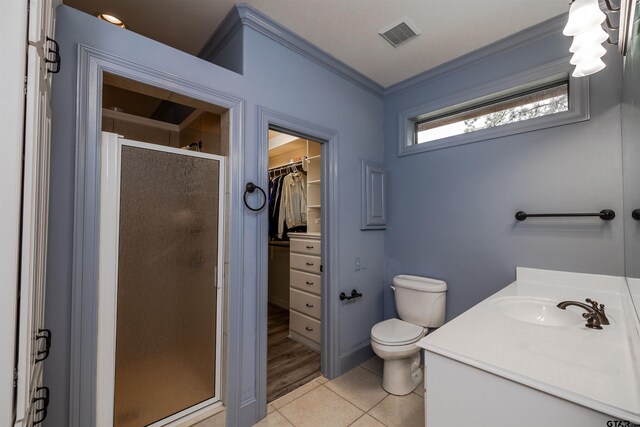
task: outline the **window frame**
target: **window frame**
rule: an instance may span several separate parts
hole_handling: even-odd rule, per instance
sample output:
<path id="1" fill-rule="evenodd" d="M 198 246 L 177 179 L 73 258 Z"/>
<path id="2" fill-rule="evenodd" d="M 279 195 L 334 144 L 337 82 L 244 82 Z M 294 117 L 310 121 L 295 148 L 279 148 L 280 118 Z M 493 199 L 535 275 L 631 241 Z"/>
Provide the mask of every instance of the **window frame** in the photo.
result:
<path id="1" fill-rule="evenodd" d="M 497 138 L 583 121 L 590 119 L 589 96 L 589 77 L 575 78 L 571 76 L 568 56 L 519 73 L 500 78 L 489 83 L 443 97 L 399 112 L 398 117 L 398 156 L 402 156 L 442 149 Z M 557 113 L 522 121 L 439 139 L 423 143 L 416 143 L 416 124 L 428 118 L 472 108 L 503 99 L 510 94 L 514 95 L 544 87 L 561 80 L 568 80 L 569 107 L 567 111 Z"/>

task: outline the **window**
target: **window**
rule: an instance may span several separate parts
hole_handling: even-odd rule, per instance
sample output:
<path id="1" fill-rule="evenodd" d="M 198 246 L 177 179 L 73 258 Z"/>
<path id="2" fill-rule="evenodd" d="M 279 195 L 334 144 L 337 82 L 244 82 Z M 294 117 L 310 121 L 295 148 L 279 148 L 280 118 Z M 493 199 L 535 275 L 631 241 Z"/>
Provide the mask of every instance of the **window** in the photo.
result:
<path id="1" fill-rule="evenodd" d="M 427 143 L 435 140 L 523 121 L 567 111 L 569 106 L 568 87 L 568 81 L 563 81 L 547 87 L 540 88 L 511 96 L 504 97 L 451 112 L 442 114 L 435 113 L 433 117 L 415 122 L 415 144 Z"/>
<path id="2" fill-rule="evenodd" d="M 399 112 L 398 156 L 402 156 L 476 142 L 582 121 L 589 119 L 589 78 L 573 78 L 570 74 L 569 58 L 561 58 L 534 68 L 500 78 L 496 80 L 433 100 L 427 103 Z M 433 84 L 455 87 L 462 77 L 456 77 Z M 419 89 L 428 96 L 429 89 Z"/>

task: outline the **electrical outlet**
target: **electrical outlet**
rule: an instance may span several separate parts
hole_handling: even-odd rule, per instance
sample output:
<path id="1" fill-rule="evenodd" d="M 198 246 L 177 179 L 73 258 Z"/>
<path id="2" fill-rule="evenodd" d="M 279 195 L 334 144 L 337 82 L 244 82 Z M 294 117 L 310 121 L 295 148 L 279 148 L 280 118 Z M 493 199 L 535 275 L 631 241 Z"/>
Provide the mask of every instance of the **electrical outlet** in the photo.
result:
<path id="1" fill-rule="evenodd" d="M 355 271 L 360 271 L 361 267 L 361 259 L 360 257 L 356 257 L 355 260 Z"/>

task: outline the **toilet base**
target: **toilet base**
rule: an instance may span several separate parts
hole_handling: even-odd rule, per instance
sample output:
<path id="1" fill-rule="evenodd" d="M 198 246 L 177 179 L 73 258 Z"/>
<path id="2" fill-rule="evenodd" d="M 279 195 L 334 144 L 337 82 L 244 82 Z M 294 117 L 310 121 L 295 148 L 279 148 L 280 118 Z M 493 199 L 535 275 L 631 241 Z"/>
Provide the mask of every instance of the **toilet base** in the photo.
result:
<path id="1" fill-rule="evenodd" d="M 422 382 L 422 370 L 420 367 L 420 354 L 417 353 L 410 357 L 394 359 L 385 359 L 383 369 L 383 388 L 391 394 L 398 395 L 406 395 L 412 392 Z"/>

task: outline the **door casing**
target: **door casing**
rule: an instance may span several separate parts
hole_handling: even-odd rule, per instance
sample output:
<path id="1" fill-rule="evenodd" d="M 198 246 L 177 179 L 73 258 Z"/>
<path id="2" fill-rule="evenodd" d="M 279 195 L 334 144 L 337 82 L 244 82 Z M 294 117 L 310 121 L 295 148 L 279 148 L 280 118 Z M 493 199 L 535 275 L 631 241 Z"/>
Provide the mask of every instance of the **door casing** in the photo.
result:
<path id="1" fill-rule="evenodd" d="M 229 197 L 228 212 L 242 212 L 242 199 L 244 180 L 244 146 L 243 123 L 245 100 L 158 70 L 152 69 L 89 46 L 78 44 L 78 82 L 77 97 L 74 225 L 72 279 L 69 418 L 69 425 L 73 427 L 96 425 L 97 339 L 97 318 L 100 191 L 100 153 L 103 76 L 105 72 L 164 89 L 228 109 L 229 121 L 228 185 Z M 240 415 L 241 387 L 241 360 L 235 356 L 242 352 L 242 285 L 244 278 L 243 254 L 244 250 L 244 215 L 230 215 L 228 228 L 229 238 L 229 270 L 227 280 L 228 313 L 225 326 L 227 333 L 226 391 L 225 396 L 228 425 L 235 425 Z"/>
<path id="2" fill-rule="evenodd" d="M 322 219 L 322 237 L 321 241 L 323 266 L 322 283 L 322 320 L 321 347 L 321 370 L 324 376 L 331 379 L 339 374 L 339 332 L 338 323 L 339 319 L 338 304 L 340 287 L 338 269 L 339 228 L 338 213 L 338 132 L 318 125 L 262 107 L 258 107 L 258 143 L 259 185 L 263 188 L 268 188 L 268 132 L 271 127 L 285 132 L 314 140 L 322 143 L 322 175 L 323 183 L 321 191 Z M 257 341 L 257 391 L 256 420 L 266 417 L 267 393 L 267 346 L 268 322 L 268 217 L 262 213 L 259 220 L 258 233 L 259 244 L 258 253 L 258 271 L 256 319 Z"/>

